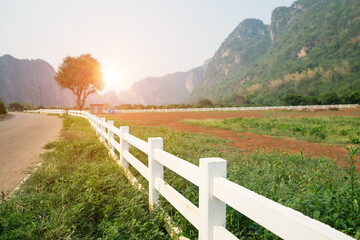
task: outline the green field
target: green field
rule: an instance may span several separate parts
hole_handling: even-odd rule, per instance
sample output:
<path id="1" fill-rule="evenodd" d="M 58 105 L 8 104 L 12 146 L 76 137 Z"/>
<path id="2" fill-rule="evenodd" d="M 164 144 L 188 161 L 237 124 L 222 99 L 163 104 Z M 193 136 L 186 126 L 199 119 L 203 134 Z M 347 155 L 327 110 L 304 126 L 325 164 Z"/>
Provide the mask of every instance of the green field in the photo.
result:
<path id="1" fill-rule="evenodd" d="M 358 173 L 351 172 L 337 166 L 333 159 L 323 158 L 313 158 L 304 155 L 300 152 L 296 155 L 290 155 L 284 152 L 278 152 L 268 153 L 260 151 L 247 155 L 243 154 L 240 150 L 226 145 L 227 140 L 203 134 L 199 134 L 179 132 L 163 127 L 149 127 L 129 124 L 115 119 L 115 126 L 129 125 L 131 134 L 145 140 L 150 137 L 162 137 L 164 141 L 164 150 L 197 165 L 201 157 L 220 157 L 228 160 L 228 178 L 237 183 L 260 194 L 292 208 L 332 226 L 341 231 L 360 239 L 360 217 L 359 210 L 360 182 Z M 227 228 L 241 239 L 278 239 L 274 235 L 258 225 L 232 209 L 228 207 L 227 214 Z M 198 188 L 169 170 L 165 170 L 165 180 L 171 185 L 198 206 Z M 197 230 L 171 206 L 163 199 L 162 205 L 185 232 L 185 236 L 197 239 Z M 131 148 L 132 154 L 147 164 L 147 157 L 138 150 Z M 134 174 L 140 179 L 147 188 L 147 181 L 134 170 Z"/>
<path id="2" fill-rule="evenodd" d="M 63 139 L 46 147 L 54 149 L 43 155 L 41 166 L 14 196 L 0 201 L 0 239 L 45 239 L 60 238 L 89 239 L 168 239 L 169 237 L 164 229 L 164 212 L 160 211 L 149 213 L 147 195 L 135 190 L 126 179 L 120 169 L 108 156 L 105 148 L 94 134 L 85 119 L 66 117 L 64 121 Z M 302 154 L 292 155 L 282 152 L 269 153 L 258 151 L 248 155 L 242 154 L 241 150 L 225 145 L 229 141 L 208 135 L 179 132 L 163 127 L 151 127 L 129 124 L 115 119 L 115 126 L 130 125 L 130 134 L 145 140 L 150 137 L 162 137 L 164 141 L 164 150 L 197 165 L 201 157 L 220 157 L 228 160 L 228 178 L 232 181 L 287 206 L 291 207 L 311 217 L 319 220 L 360 240 L 360 221 L 359 206 L 360 186 L 359 174 L 351 167 L 345 169 L 338 167 L 332 159 L 324 158 L 311 158 Z M 227 211 L 227 228 L 241 239 L 278 239 L 274 235 L 229 207 Z M 166 168 L 165 180 L 196 205 L 198 205 L 198 188 Z M 184 235 L 192 239 L 197 239 L 197 230 L 161 197 L 160 201 L 163 208 L 184 231 Z M 147 156 L 132 147 L 129 151 L 146 164 Z M 130 167 L 146 190 L 148 182 Z"/>
<path id="3" fill-rule="evenodd" d="M 239 132 L 249 132 L 273 136 L 294 137 L 298 139 L 314 142 L 319 142 L 327 144 L 338 144 L 342 145 L 347 144 L 360 144 L 360 117 L 330 116 L 308 117 L 270 117 L 269 116 L 262 118 L 248 118 L 220 119 L 194 120 L 185 120 L 184 122 L 188 124 L 203 125 L 201 126 L 212 127 Z"/>

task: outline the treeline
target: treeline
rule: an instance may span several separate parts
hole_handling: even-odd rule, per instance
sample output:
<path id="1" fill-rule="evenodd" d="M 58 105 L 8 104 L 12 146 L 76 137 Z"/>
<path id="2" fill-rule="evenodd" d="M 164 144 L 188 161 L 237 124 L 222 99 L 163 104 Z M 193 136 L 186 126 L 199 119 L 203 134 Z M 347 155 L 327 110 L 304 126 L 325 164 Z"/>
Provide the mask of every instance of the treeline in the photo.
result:
<path id="1" fill-rule="evenodd" d="M 283 100 L 286 105 L 315 105 L 319 104 L 323 105 L 338 104 L 356 104 L 360 103 L 360 90 L 357 90 L 353 91 L 347 92 L 341 95 L 340 95 L 336 93 L 330 93 L 324 94 L 317 96 L 305 96 L 297 94 L 289 94 L 284 96 Z"/>
<path id="2" fill-rule="evenodd" d="M 8 113 L 7 112 L 7 111 L 6 107 L 3 102 L 4 101 L 0 100 L 0 115 Z"/>
<path id="3" fill-rule="evenodd" d="M 45 109 L 49 109 L 64 108 L 60 106 L 49 107 L 45 107 L 41 105 L 37 106 L 38 107 L 33 106 L 33 104 L 26 102 L 21 103 L 19 102 L 11 102 L 7 107 L 4 103 L 0 98 L 0 114 L 6 114 L 7 112 L 7 110 L 12 111 L 19 111 L 21 112 L 25 110 Z"/>
<path id="4" fill-rule="evenodd" d="M 224 105 L 216 105 L 212 103 L 209 99 L 201 99 L 203 100 L 199 100 L 196 104 L 190 105 L 192 104 L 180 104 L 160 105 L 153 105 L 133 104 L 123 104 L 115 106 L 115 109 L 119 110 L 138 109 L 163 109 L 190 108 L 201 108 L 220 107 L 224 107 Z"/>

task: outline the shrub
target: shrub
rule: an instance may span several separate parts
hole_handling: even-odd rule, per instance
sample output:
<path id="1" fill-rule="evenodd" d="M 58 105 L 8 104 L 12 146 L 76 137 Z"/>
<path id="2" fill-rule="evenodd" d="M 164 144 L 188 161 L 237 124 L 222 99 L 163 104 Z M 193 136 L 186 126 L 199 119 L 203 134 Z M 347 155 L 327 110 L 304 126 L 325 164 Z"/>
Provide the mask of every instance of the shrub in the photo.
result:
<path id="1" fill-rule="evenodd" d="M 214 104 L 208 99 L 202 99 L 198 101 L 196 105 L 198 107 L 212 107 Z"/>
<path id="2" fill-rule="evenodd" d="M 13 102 L 9 104 L 8 109 L 12 111 L 24 111 L 24 106 L 21 104 L 17 102 Z"/>
<path id="3" fill-rule="evenodd" d="M 0 100 L 0 114 L 6 114 L 7 112 L 6 108 L 3 102 L 3 101 Z"/>

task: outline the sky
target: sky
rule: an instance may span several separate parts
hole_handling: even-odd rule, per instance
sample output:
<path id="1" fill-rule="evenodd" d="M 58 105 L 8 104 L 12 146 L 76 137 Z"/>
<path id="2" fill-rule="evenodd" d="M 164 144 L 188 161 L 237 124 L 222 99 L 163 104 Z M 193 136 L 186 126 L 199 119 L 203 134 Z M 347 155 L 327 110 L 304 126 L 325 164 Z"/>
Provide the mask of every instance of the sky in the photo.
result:
<path id="1" fill-rule="evenodd" d="M 66 56 L 78 56 L 85 53 L 89 53 L 101 63 L 105 77 L 105 87 L 104 91 L 113 90 L 117 92 L 130 88 L 133 83 L 149 76 L 156 77 L 179 71 L 186 71 L 202 65 L 206 60 L 212 57 L 221 44 L 243 19 L 250 18 L 257 18 L 270 25 L 271 13 L 274 8 L 281 6 L 290 6 L 295 0 L 119 0 L 0 0 L 0 56 L 7 54 L 19 59 L 43 59 L 52 65 L 56 71 Z"/>

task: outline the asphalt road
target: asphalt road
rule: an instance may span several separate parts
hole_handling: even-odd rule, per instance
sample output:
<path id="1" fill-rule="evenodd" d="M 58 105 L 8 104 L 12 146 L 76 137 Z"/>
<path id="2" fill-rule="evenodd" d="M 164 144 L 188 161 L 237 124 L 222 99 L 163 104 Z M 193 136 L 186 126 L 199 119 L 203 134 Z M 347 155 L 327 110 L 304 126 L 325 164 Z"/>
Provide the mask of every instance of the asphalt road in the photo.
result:
<path id="1" fill-rule="evenodd" d="M 0 120 L 0 192 L 8 193 L 16 187 L 24 178 L 27 175 L 24 171 L 30 166 L 39 160 L 39 155 L 45 151 L 42 147 L 47 143 L 55 140 L 59 135 L 62 124 L 62 120 L 55 116 L 25 113 L 13 113 L 11 112 L 4 118 Z"/>

